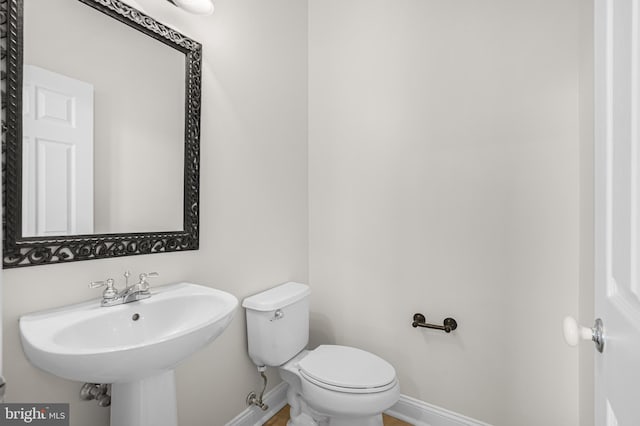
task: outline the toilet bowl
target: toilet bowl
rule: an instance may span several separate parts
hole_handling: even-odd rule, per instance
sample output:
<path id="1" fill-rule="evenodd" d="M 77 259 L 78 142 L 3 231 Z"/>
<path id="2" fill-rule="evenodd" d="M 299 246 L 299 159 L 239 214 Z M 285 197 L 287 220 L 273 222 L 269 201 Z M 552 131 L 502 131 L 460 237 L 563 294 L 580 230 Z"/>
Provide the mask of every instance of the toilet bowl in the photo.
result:
<path id="1" fill-rule="evenodd" d="M 289 282 L 243 300 L 247 315 L 249 354 L 253 362 L 259 367 L 270 366 L 278 368 L 281 377 L 289 385 L 287 395 L 291 416 L 287 426 L 382 426 L 382 413 L 398 401 L 400 394 L 399 384 L 394 367 L 378 356 L 357 348 L 335 345 L 322 345 L 313 350 L 305 350 L 308 338 L 309 287 L 303 284 Z"/>
<path id="2" fill-rule="evenodd" d="M 280 375 L 295 393 L 287 399 L 301 399 L 291 406 L 306 404 L 317 420 L 325 420 L 328 425 L 348 424 L 355 426 L 382 426 L 381 413 L 389 408 L 398 401 L 400 393 L 399 384 L 393 367 L 381 358 L 362 350 L 350 347 L 331 345 L 322 345 L 312 351 L 304 351 L 290 361 L 279 367 Z M 296 426 L 293 421 L 289 426 Z"/>

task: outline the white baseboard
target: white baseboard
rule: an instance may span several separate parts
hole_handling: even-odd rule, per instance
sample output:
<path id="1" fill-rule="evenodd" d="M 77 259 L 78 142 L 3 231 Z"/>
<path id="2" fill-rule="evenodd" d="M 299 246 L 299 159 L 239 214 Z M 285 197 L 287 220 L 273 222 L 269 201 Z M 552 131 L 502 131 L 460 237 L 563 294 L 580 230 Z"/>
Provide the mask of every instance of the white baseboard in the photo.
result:
<path id="1" fill-rule="evenodd" d="M 401 394 L 399 401 L 385 413 L 389 415 L 416 426 L 492 426 L 488 424 L 413 398 Z M 262 426 L 265 422 L 276 414 L 280 409 L 286 405 L 286 396 L 287 386 L 286 382 L 281 382 L 264 395 L 263 401 L 270 407 L 267 411 L 263 411 L 256 407 L 249 407 L 224 426 Z"/>
<path id="2" fill-rule="evenodd" d="M 269 408 L 266 412 L 257 407 L 248 407 L 241 413 L 224 426 L 262 426 L 266 421 L 272 417 L 286 405 L 286 397 L 287 385 L 285 382 L 281 382 L 263 396 L 263 402 L 267 404 Z"/>
<path id="3" fill-rule="evenodd" d="M 412 424 L 416 426 L 491 426 L 491 425 L 445 409 L 402 394 L 399 400 L 393 407 L 386 411 L 387 414 L 401 420 Z"/>

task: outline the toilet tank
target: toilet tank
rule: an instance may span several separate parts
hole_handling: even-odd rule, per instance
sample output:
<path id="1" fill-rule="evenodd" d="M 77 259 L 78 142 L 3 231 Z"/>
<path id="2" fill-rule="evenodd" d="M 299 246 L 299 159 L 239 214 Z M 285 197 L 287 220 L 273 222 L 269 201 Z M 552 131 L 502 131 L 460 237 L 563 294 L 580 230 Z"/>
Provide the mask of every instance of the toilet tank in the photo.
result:
<path id="1" fill-rule="evenodd" d="M 256 366 L 280 366 L 292 358 L 307 346 L 309 335 L 309 305 L 310 289 L 308 285 L 294 282 L 289 282 L 246 298 L 242 304 L 246 311 L 248 344 L 249 355 Z"/>

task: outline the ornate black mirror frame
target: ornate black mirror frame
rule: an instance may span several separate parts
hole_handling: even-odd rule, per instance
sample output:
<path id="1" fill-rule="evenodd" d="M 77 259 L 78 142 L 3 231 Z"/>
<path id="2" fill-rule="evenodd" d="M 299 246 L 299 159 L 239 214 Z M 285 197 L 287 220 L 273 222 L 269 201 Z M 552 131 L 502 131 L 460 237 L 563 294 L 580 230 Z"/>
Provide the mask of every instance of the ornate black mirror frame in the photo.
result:
<path id="1" fill-rule="evenodd" d="M 199 249 L 199 164 L 202 45 L 118 0 L 78 0 L 83 3 L 148 35 L 185 54 L 185 98 L 184 201 L 184 226 L 182 231 L 62 236 L 58 238 L 44 237 L 22 237 L 22 186 L 21 182 L 22 172 L 22 57 L 23 41 L 23 0 L 0 0 L 0 36 L 2 44 L 2 154 L 3 200 L 3 268 L 9 268 L 155 253 Z"/>

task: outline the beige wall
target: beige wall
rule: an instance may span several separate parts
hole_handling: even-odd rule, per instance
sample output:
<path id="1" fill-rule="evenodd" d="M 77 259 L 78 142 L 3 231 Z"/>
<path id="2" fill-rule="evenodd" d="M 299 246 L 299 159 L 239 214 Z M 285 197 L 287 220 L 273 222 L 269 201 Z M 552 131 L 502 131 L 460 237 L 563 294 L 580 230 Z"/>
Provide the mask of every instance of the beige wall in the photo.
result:
<path id="1" fill-rule="evenodd" d="M 66 381 L 35 369 L 23 356 L 16 321 L 24 313 L 97 297 L 99 291 L 86 288 L 89 281 L 114 276 L 121 284 L 121 273 L 128 269 L 135 273 L 154 270 L 162 273 L 156 284 L 187 280 L 226 290 L 240 298 L 287 280 L 307 281 L 307 81 L 307 3 L 294 0 L 217 0 L 215 14 L 207 18 L 185 14 L 163 0 L 138 0 L 148 13 L 204 44 L 201 167 L 201 249 L 195 252 L 142 256 L 9 270 L 4 271 L 4 371 L 9 383 L 7 402 L 71 402 L 71 425 L 108 425 L 108 410 L 78 399 L 80 383 Z M 239 312 L 223 336 L 180 366 L 177 374 L 180 423 L 189 426 L 221 425 L 242 411 L 249 391 L 258 389 L 261 382 L 246 353 L 244 315 Z"/>
<path id="2" fill-rule="evenodd" d="M 577 403 L 589 403 L 589 355 L 581 356 L 562 342 L 560 323 L 565 314 L 590 316 L 590 156 L 588 115 L 577 116 L 589 110 L 589 60 L 580 54 L 578 0 L 509 1 L 339 0 L 217 0 L 213 17 L 197 17 L 179 12 L 165 1 L 138 0 L 148 13 L 204 43 L 201 202 L 202 227 L 201 251 L 165 254 L 4 271 L 4 369 L 9 382 L 8 401 L 72 402 L 72 425 L 107 425 L 108 411 L 78 400 L 79 383 L 65 381 L 34 369 L 22 355 L 16 321 L 24 313 L 95 297 L 86 282 L 120 274 L 127 268 L 135 273 L 157 269 L 162 275 L 157 284 L 187 279 L 232 292 L 240 298 L 286 280 L 309 280 L 312 286 L 312 343 L 333 342 L 363 347 L 385 357 L 397 367 L 404 394 L 501 426 L 589 425 L 589 409 Z M 222 425 L 245 408 L 244 397 L 261 383 L 246 354 L 243 312 L 221 337 L 178 369 L 178 399 L 181 425 Z M 434 323 L 452 315 L 461 328 L 453 335 L 410 328 L 411 316 L 421 311 Z M 270 370 L 271 387 L 277 380 Z"/>
<path id="3" fill-rule="evenodd" d="M 578 313 L 580 180 L 579 176 L 578 76 L 579 68 L 578 1 L 466 0 L 451 2 L 415 0 L 309 0 L 309 118 L 310 280 L 313 290 L 314 341 L 357 345 L 383 356 L 395 365 L 405 394 L 499 426 L 578 425 L 578 352 L 566 346 L 561 337 L 562 316 Z M 434 323 L 453 315 L 460 323 L 455 335 L 410 328 L 413 312 L 422 312 Z"/>

